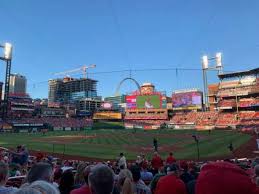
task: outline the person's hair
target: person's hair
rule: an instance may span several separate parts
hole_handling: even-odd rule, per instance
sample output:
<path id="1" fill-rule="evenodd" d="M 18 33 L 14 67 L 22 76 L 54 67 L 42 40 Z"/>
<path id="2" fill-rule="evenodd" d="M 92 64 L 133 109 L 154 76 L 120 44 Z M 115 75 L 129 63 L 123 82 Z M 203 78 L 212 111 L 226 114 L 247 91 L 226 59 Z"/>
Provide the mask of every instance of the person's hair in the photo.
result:
<path id="1" fill-rule="evenodd" d="M 123 156 L 125 154 L 121 153 L 120 152 L 120 156 Z"/>
<path id="2" fill-rule="evenodd" d="M 173 154 L 172 152 L 169 153 L 171 157 Z"/>
<path id="3" fill-rule="evenodd" d="M 64 191 L 71 191 L 73 189 L 74 183 L 74 176 L 72 170 L 67 170 L 64 172 L 63 173 L 60 180 L 59 188 L 61 192 Z"/>
<path id="4" fill-rule="evenodd" d="M 45 181 L 36 181 L 32 183 L 29 187 L 38 190 L 47 194 L 58 194 L 60 193 L 58 189 L 52 184 L 49 183 Z"/>
<path id="5" fill-rule="evenodd" d="M 77 171 L 75 175 L 75 184 L 80 184 L 78 185 L 83 184 L 84 184 L 85 180 L 84 175 L 84 171 L 87 166 L 88 165 L 84 162 L 81 162 L 77 167 Z"/>
<path id="6" fill-rule="evenodd" d="M 121 170 L 118 176 L 119 181 L 121 179 L 130 178 L 128 179 L 133 179 L 133 177 L 131 171 L 127 169 L 123 169 L 125 170 Z"/>
<path id="7" fill-rule="evenodd" d="M 136 165 L 133 165 L 130 169 L 131 172 L 133 177 L 134 182 L 136 182 L 140 180 L 141 176 L 140 167 Z"/>
<path id="8" fill-rule="evenodd" d="M 9 173 L 8 167 L 7 164 L 3 163 L 5 162 L 0 161 L 0 182 L 6 181 L 7 177 Z"/>
<path id="9" fill-rule="evenodd" d="M 133 188 L 133 184 L 131 180 L 132 179 L 126 178 L 124 182 L 121 190 L 121 194 L 133 194 L 134 193 Z"/>
<path id="10" fill-rule="evenodd" d="M 83 172 L 84 180 L 87 185 L 90 184 L 88 182 L 89 174 L 90 174 L 93 167 L 93 165 L 90 165 L 86 167 Z"/>
<path id="11" fill-rule="evenodd" d="M 40 191 L 34 188 L 28 187 L 25 187 L 21 188 L 13 193 L 14 194 L 42 194 Z"/>
<path id="12" fill-rule="evenodd" d="M 31 183 L 38 180 L 44 180 L 48 182 L 52 181 L 51 180 L 52 174 L 52 166 L 50 164 L 46 163 L 38 163 L 34 165 L 33 165 L 29 172 L 27 176 L 26 182 Z"/>
<path id="13" fill-rule="evenodd" d="M 113 191 L 114 179 L 114 175 L 111 169 L 107 166 L 100 164 L 98 165 L 96 165 L 92 170 L 92 171 L 89 176 L 89 185 L 91 189 L 92 193 L 97 194 L 109 194 Z"/>

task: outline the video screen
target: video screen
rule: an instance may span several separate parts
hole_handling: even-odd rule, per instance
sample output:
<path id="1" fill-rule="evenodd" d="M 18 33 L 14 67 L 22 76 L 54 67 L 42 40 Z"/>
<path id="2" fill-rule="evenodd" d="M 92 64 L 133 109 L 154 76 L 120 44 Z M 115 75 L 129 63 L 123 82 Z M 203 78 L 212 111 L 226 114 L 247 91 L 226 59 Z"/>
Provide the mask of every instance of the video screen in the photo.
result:
<path id="1" fill-rule="evenodd" d="M 137 108 L 161 108 L 160 97 L 159 95 L 149 95 L 145 96 L 137 96 Z"/>
<path id="2" fill-rule="evenodd" d="M 131 95 L 133 96 L 126 96 L 126 100 L 127 108 L 132 109 L 137 108 L 136 101 L 136 95 Z"/>
<path id="3" fill-rule="evenodd" d="M 197 106 L 201 106 L 202 104 L 202 93 L 200 92 L 186 92 L 182 93 L 174 93 L 172 96 L 172 103 L 173 107 L 177 108 L 182 107 Z"/>

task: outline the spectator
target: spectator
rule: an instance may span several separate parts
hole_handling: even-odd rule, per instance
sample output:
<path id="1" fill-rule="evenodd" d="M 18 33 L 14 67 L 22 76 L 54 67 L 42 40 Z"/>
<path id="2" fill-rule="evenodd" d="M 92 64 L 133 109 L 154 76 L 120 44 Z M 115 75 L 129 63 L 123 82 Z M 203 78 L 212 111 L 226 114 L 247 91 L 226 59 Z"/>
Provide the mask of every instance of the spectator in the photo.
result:
<path id="1" fill-rule="evenodd" d="M 28 159 L 29 155 L 27 148 L 23 145 L 19 146 L 17 146 L 17 151 L 15 152 L 11 152 L 13 156 L 13 162 L 16 163 L 20 164 L 22 166 L 26 165 L 28 163 Z"/>
<path id="2" fill-rule="evenodd" d="M 183 171 L 183 172 L 180 176 L 181 180 L 186 184 L 194 179 L 194 178 L 188 171 L 188 165 L 185 161 L 181 161 L 180 164 L 180 166 Z"/>
<path id="3" fill-rule="evenodd" d="M 155 152 L 151 162 L 153 170 L 153 175 L 157 174 L 158 173 L 158 169 L 163 166 L 163 161 L 157 152 Z"/>
<path id="4" fill-rule="evenodd" d="M 142 161 L 141 167 L 146 168 L 148 168 L 148 161 L 145 156 L 144 154 L 141 155 Z"/>
<path id="5" fill-rule="evenodd" d="M 158 174 L 157 174 L 154 176 L 152 182 L 151 180 L 150 186 L 152 193 L 154 193 L 157 185 L 157 183 L 161 177 L 162 177 L 166 175 L 165 171 L 167 170 L 163 168 L 165 167 L 160 167 Z"/>
<path id="6" fill-rule="evenodd" d="M 53 183 L 58 189 L 62 175 L 63 172 L 61 168 L 56 168 L 55 172 L 54 173 L 53 179 Z"/>
<path id="7" fill-rule="evenodd" d="M 97 165 L 93 168 L 91 173 L 89 175 L 89 186 L 92 194 L 111 194 L 113 190 L 114 182 L 114 175 L 111 169 L 108 167 L 104 165 L 98 164 L 100 165 Z"/>
<path id="8" fill-rule="evenodd" d="M 70 193 L 74 188 L 75 190 L 74 183 L 74 176 L 72 172 L 72 170 L 66 170 L 62 175 L 60 181 L 59 189 L 61 194 L 70 194 Z"/>
<path id="9" fill-rule="evenodd" d="M 178 165 L 174 164 L 173 164 L 167 167 L 167 175 L 163 177 L 160 178 L 157 184 L 156 191 L 155 189 L 155 194 L 187 194 L 186 188 L 184 182 L 180 179 L 179 178 L 179 169 Z"/>
<path id="10" fill-rule="evenodd" d="M 60 193 L 56 187 L 52 184 L 49 183 L 45 181 L 36 181 L 34 182 L 28 187 L 33 188 L 41 192 L 41 193 L 52 194 L 58 194 Z"/>
<path id="11" fill-rule="evenodd" d="M 143 166 L 141 172 L 141 178 L 144 182 L 148 181 L 148 182 L 152 180 L 153 178 L 153 174 L 147 170 L 146 166 Z"/>
<path id="12" fill-rule="evenodd" d="M 8 165 L 0 161 L 0 194 L 7 194 L 12 193 L 17 190 L 15 189 L 17 188 L 11 187 L 5 187 L 6 183 L 8 179 L 9 172 L 8 167 Z"/>
<path id="13" fill-rule="evenodd" d="M 32 167 L 29 172 L 27 176 L 27 178 L 26 182 L 30 184 L 31 183 L 38 180 L 43 180 L 48 182 L 52 182 L 52 166 L 50 164 L 46 163 L 41 163 L 41 162 L 32 166 Z"/>
<path id="14" fill-rule="evenodd" d="M 28 187 L 24 187 L 20 189 L 13 193 L 14 194 L 42 194 L 42 192 L 34 188 Z"/>
<path id="15" fill-rule="evenodd" d="M 118 188 L 121 193 L 122 194 L 133 194 L 133 178 L 132 173 L 127 169 L 122 170 L 119 174 L 118 179 Z"/>
<path id="16" fill-rule="evenodd" d="M 143 181 L 142 179 L 141 181 L 141 176 L 140 167 L 136 166 L 138 165 L 133 165 L 130 170 L 131 170 L 131 171 L 133 178 L 133 189 L 134 193 L 141 194 L 151 194 L 151 190 L 147 187 Z"/>
<path id="17" fill-rule="evenodd" d="M 94 167 L 91 165 L 87 166 L 83 171 L 84 181 L 85 182 L 84 185 L 83 184 L 80 188 L 72 190 L 70 194 L 91 194 L 88 182 L 88 178 L 90 173 L 91 173 L 91 169 Z"/>
<path id="18" fill-rule="evenodd" d="M 252 182 L 247 173 L 237 166 L 233 164 L 225 162 L 213 162 L 202 167 L 202 169 L 197 181 L 195 192 L 197 194 L 231 194 L 229 193 L 238 194 L 255 194 L 256 192 L 256 185 L 252 183 Z"/>
<path id="19" fill-rule="evenodd" d="M 123 153 L 120 153 L 120 158 L 119 156 L 118 164 L 119 168 L 123 169 L 127 168 L 126 158 L 125 157 Z"/>
<path id="20" fill-rule="evenodd" d="M 85 184 L 85 176 L 84 172 L 85 174 L 85 170 L 87 166 L 88 165 L 84 162 L 81 162 L 77 167 L 77 171 L 75 175 L 75 185 L 80 187 L 81 186 Z"/>
<path id="21" fill-rule="evenodd" d="M 173 153 L 171 152 L 170 151 L 169 155 L 166 160 L 166 164 L 169 165 L 170 165 L 176 162 L 176 160 L 173 156 Z"/>
<path id="22" fill-rule="evenodd" d="M 142 163 L 142 159 L 141 156 L 137 156 L 136 164 L 141 167 Z"/>

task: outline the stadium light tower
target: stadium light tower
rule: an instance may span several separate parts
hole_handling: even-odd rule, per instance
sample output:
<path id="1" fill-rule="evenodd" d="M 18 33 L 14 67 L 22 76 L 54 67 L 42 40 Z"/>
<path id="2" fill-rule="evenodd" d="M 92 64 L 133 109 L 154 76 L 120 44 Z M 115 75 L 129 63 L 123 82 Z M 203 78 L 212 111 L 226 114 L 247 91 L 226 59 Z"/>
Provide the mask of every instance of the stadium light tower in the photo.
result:
<path id="1" fill-rule="evenodd" d="M 223 72 L 222 57 L 222 53 L 218 52 L 219 53 L 216 53 L 215 57 L 212 57 L 210 58 L 206 55 L 205 54 L 202 58 L 202 63 L 203 81 L 203 85 L 204 101 L 205 107 L 204 109 L 206 112 L 209 106 L 208 97 L 208 84 L 207 75 L 207 71 L 213 70 L 217 70 L 219 75 L 220 74 Z M 209 61 L 210 61 L 213 60 L 217 63 L 213 66 L 209 66 Z"/>
<path id="2" fill-rule="evenodd" d="M 9 43 L 5 43 L 4 45 L 0 45 L 0 47 L 4 49 L 4 51 L 3 56 L 0 56 L 0 60 L 2 60 L 6 62 L 6 69 L 5 84 L 4 99 L 2 109 L 3 107 L 3 118 L 4 120 L 7 116 L 8 107 L 9 91 L 10 76 L 11 70 L 12 51 L 12 45 Z"/>

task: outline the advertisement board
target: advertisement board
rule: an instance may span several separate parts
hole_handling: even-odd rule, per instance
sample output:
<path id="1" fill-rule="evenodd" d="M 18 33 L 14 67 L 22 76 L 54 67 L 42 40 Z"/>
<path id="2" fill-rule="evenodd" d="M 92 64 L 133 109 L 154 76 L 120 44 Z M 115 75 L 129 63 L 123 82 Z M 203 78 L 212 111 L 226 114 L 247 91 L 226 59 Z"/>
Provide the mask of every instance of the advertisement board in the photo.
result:
<path id="1" fill-rule="evenodd" d="M 118 112 L 96 112 L 98 113 L 94 113 L 94 115 L 93 119 L 96 120 L 111 120 L 118 119 L 122 119 L 122 114 Z"/>
<path id="2" fill-rule="evenodd" d="M 161 108 L 161 104 L 160 95 L 143 95 L 141 96 L 137 96 L 136 100 L 137 106 L 137 108 Z"/>
<path id="3" fill-rule="evenodd" d="M 132 95 L 130 96 L 126 96 L 126 102 L 127 108 L 132 109 L 137 108 L 136 103 L 136 95 Z"/>
<path id="4" fill-rule="evenodd" d="M 202 105 L 202 92 L 196 91 L 192 92 L 188 92 L 178 93 L 173 93 L 172 96 L 172 107 L 175 108 L 179 108 L 196 107 L 201 107 Z"/>
<path id="5" fill-rule="evenodd" d="M 112 109 L 112 103 L 110 102 L 104 102 L 101 104 L 101 108 L 106 109 Z"/>

